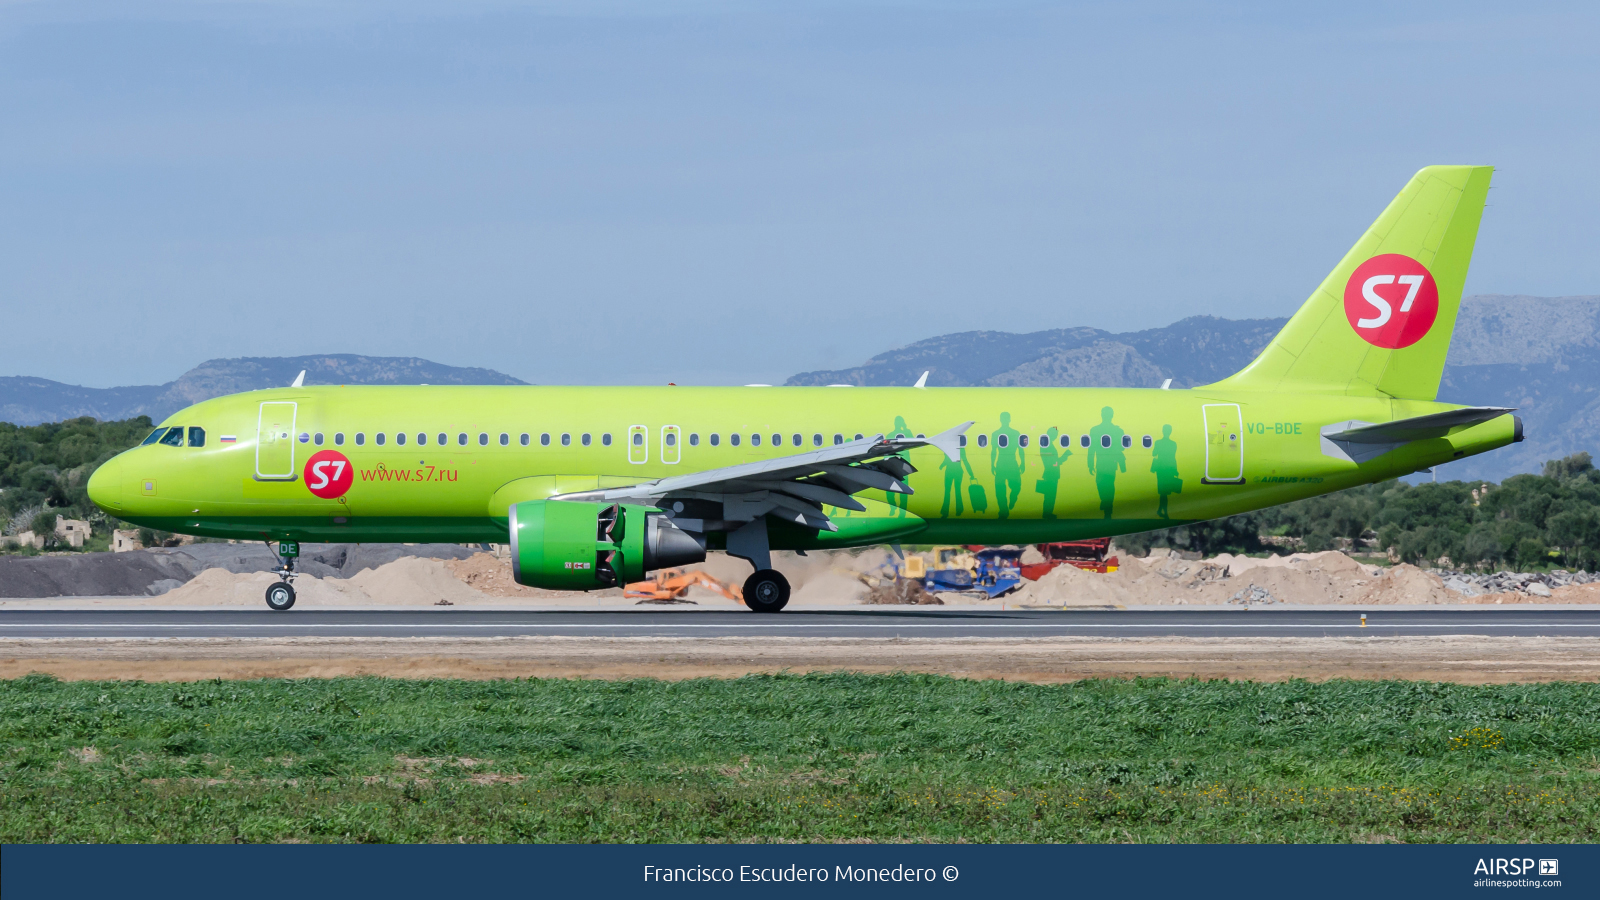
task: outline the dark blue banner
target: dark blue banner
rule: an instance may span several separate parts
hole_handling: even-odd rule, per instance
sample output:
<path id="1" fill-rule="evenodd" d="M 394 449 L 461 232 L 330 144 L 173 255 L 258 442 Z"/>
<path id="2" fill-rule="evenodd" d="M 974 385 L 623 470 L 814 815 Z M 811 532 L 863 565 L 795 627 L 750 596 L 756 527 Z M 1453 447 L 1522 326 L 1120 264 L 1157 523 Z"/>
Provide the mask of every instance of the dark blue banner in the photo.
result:
<path id="1" fill-rule="evenodd" d="M 1462 845 L 1385 846 L 1128 845 L 1120 846 L 867 845 L 395 846 L 43 846 L 5 845 L 0 880 L 5 900 L 219 896 L 230 900 L 382 897 L 386 900 L 563 894 L 585 897 L 862 896 L 1114 896 L 1120 898 L 1194 896 L 1332 898 L 1488 897 L 1556 890 L 1556 897 L 1600 897 L 1600 848 L 1593 846 Z"/>

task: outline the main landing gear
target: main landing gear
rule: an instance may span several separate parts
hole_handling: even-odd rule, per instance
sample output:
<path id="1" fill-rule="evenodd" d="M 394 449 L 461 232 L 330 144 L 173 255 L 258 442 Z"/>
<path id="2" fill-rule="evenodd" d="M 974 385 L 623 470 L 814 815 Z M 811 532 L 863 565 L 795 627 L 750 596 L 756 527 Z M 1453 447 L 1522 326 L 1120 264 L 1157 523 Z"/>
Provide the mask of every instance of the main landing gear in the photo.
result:
<path id="1" fill-rule="evenodd" d="M 752 574 L 746 581 L 743 588 L 744 603 L 753 611 L 772 613 L 781 611 L 789 600 L 791 588 L 786 578 L 774 569 L 761 569 Z"/>
<path id="2" fill-rule="evenodd" d="M 265 599 L 268 607 L 276 611 L 286 611 L 293 607 L 297 596 L 291 583 L 296 574 L 294 570 L 294 560 L 299 554 L 299 543 L 292 541 L 282 541 L 278 543 L 277 552 L 281 565 L 276 571 L 280 579 L 278 583 L 270 585 L 265 592 Z"/>
<path id="3" fill-rule="evenodd" d="M 745 582 L 743 590 L 744 603 L 754 612 L 775 613 L 783 610 L 790 597 L 790 585 L 784 576 L 772 568 L 765 517 L 760 517 L 729 533 L 727 539 L 727 552 L 731 555 L 749 561 L 756 570 Z"/>

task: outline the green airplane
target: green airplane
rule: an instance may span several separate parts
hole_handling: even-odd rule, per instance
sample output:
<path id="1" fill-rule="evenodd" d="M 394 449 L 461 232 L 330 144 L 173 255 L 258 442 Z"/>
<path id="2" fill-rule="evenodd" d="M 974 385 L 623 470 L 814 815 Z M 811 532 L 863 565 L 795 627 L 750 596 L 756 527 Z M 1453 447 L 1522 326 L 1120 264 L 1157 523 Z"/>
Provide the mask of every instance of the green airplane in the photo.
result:
<path id="1" fill-rule="evenodd" d="M 265 598 L 272 609 L 290 609 L 299 541 L 509 542 L 516 581 L 547 589 L 592 590 L 639 580 L 650 570 L 699 562 L 718 549 L 754 565 L 743 595 L 751 610 L 775 613 L 788 602 L 789 584 L 771 565 L 771 550 L 822 550 L 892 542 L 1014 544 L 1119 535 L 1222 517 L 1419 471 L 1523 439 L 1512 409 L 1438 404 L 1437 392 L 1492 172 L 1490 167 L 1434 166 L 1417 173 L 1268 346 L 1242 371 L 1214 384 L 1188 389 L 853 387 L 624 387 L 294 386 L 214 398 L 172 415 L 141 444 L 98 468 L 87 485 L 92 500 L 113 517 L 174 533 L 278 542 L 280 577 Z"/>

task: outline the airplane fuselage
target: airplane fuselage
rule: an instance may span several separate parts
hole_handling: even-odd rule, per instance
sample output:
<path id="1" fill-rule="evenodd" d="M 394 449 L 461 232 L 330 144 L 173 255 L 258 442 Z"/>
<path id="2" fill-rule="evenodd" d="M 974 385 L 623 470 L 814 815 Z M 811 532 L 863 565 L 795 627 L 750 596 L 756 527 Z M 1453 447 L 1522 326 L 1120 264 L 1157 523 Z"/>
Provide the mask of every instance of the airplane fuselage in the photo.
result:
<path id="1" fill-rule="evenodd" d="M 952 461 L 933 446 L 909 450 L 911 496 L 862 491 L 865 512 L 827 507 L 838 532 L 779 526 L 772 533 L 773 549 L 809 549 L 882 543 L 1024 543 L 1116 535 L 1211 519 L 1394 477 L 1508 444 L 1515 438 L 1509 415 L 1439 438 L 1415 441 L 1361 463 L 1332 451 L 1320 432 L 1338 422 L 1385 422 L 1459 408 L 1435 402 L 1311 393 L 1128 389 L 962 388 L 313 386 L 250 392 L 205 401 L 167 418 L 162 429 L 183 428 L 181 442 L 143 444 L 100 467 L 89 484 L 93 500 L 120 519 L 161 530 L 225 538 L 306 541 L 505 541 L 510 504 L 780 457 L 873 435 L 930 435 L 971 420 L 960 459 Z"/>

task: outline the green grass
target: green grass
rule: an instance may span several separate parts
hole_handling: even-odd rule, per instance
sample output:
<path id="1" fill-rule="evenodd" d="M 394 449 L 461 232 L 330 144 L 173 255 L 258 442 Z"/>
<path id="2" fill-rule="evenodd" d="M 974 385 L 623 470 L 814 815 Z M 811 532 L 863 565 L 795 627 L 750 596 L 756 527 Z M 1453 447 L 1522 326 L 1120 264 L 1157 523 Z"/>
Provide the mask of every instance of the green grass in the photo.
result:
<path id="1" fill-rule="evenodd" d="M 183 683 L 60 682 L 44 675 L 0 682 L 0 841 L 897 841 L 1502 841 L 1593 842 L 1600 839 L 1600 686 L 1589 684 L 1467 686 L 1402 682 L 1246 683 L 1153 680 L 1084 682 L 1053 686 L 915 676 L 812 675 L 688 681 L 412 681 L 373 679 Z"/>

